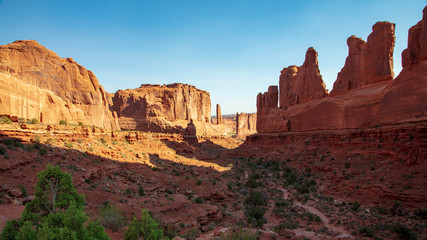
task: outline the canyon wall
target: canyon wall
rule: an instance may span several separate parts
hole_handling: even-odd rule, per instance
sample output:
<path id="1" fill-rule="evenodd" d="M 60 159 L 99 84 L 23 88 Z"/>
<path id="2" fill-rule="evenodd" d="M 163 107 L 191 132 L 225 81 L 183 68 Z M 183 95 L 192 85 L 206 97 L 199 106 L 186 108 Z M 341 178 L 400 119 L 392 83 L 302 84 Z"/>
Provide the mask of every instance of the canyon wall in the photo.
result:
<path id="1" fill-rule="evenodd" d="M 113 104 L 112 109 L 117 112 L 119 119 L 119 124 L 121 128 L 125 129 L 158 132 L 184 133 L 188 123 L 193 120 L 197 131 L 197 135 L 221 135 L 225 134 L 225 126 L 222 124 L 217 125 L 211 124 L 211 107 L 210 94 L 193 86 L 179 83 L 165 85 L 152 85 L 146 84 L 134 89 L 120 90 L 116 92 L 113 98 Z"/>
<path id="2" fill-rule="evenodd" d="M 94 74 L 77 63 L 71 58 L 61 58 L 35 41 L 19 41 L 6 45 L 0 46 L 0 115 L 4 114 L 27 119 L 35 119 L 45 123 L 57 123 L 61 120 L 92 125 L 108 129 L 119 129 L 117 119 L 109 109 L 110 99 L 107 93 L 99 83 Z"/>
<path id="3" fill-rule="evenodd" d="M 236 113 L 236 135 L 239 136 L 244 136 L 256 133 L 256 129 L 257 115 L 254 113 L 249 113 L 251 114 L 245 113 Z"/>
<path id="4" fill-rule="evenodd" d="M 339 74 L 330 95 L 322 91 L 322 83 L 320 73 L 316 73 L 317 63 L 315 51 L 310 48 L 307 52 L 305 63 L 300 67 L 292 66 L 284 69 L 280 77 L 280 93 L 277 86 L 270 86 L 268 92 L 257 94 L 257 133 L 278 133 L 282 132 L 372 127 L 379 125 L 389 125 L 427 120 L 427 56 L 427 16 L 425 7 L 422 20 L 409 30 L 408 47 L 402 54 L 403 71 L 393 80 L 393 54 L 395 37 L 394 32 L 394 24 L 386 22 L 380 22 L 375 24 L 367 42 L 353 36 L 348 39 L 349 55 L 343 68 Z M 311 65 L 311 74 L 304 74 L 300 75 L 307 65 Z M 280 108 L 277 104 L 280 95 Z M 313 83 L 305 86 L 304 82 Z M 307 92 L 313 96 L 306 96 Z"/>

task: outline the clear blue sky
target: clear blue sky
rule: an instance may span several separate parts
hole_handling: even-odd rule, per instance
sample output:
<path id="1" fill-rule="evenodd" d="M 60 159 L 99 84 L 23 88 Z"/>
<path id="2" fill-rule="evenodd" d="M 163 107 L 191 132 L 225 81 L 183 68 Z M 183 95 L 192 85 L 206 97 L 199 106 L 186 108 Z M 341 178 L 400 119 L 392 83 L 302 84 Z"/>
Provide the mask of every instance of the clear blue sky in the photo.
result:
<path id="1" fill-rule="evenodd" d="M 351 34 L 366 39 L 376 21 L 388 21 L 396 23 L 395 74 L 401 71 L 401 51 L 407 47 L 407 30 L 421 19 L 426 0 L 375 0 L 366 1 L 346 0 L 326 1 L 248 0 L 163 0 L 137 1 L 83 0 L 64 1 L 60 0 L 35 1 L 31 0 L 0 0 L 0 46 L 21 39 L 32 39 L 57 53 L 61 57 L 71 57 L 88 69 L 93 71 L 107 91 L 114 92 L 119 89 L 136 88 L 143 84 L 167 84 L 177 82 L 187 83 L 210 92 L 213 112 L 215 105 L 219 102 L 223 114 L 256 111 L 256 95 L 267 90 L 269 85 L 278 85 L 280 70 L 290 65 L 302 65 L 307 48 L 314 47 L 319 53 L 320 70 L 327 87 L 331 90 L 337 74 L 343 66 L 348 52 L 346 40 Z"/>

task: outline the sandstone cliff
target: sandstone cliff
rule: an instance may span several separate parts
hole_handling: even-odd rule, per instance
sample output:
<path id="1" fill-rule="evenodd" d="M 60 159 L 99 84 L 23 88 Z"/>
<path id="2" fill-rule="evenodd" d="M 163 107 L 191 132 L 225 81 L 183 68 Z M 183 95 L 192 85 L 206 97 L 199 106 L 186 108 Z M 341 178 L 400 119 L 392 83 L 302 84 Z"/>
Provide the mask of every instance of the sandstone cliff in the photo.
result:
<path id="1" fill-rule="evenodd" d="M 317 56 L 318 55 L 314 48 L 309 48 L 306 53 L 305 61 L 301 67 L 293 66 L 289 66 L 288 68 L 284 68 L 281 72 L 279 84 L 280 94 L 280 98 L 279 102 L 281 108 L 285 108 L 289 106 L 306 102 L 315 99 L 325 97 L 327 93 L 324 83 L 320 74 Z"/>
<path id="2" fill-rule="evenodd" d="M 367 42 L 354 36 L 348 37 L 347 44 L 349 48 L 349 53 L 344 66 L 340 72 L 331 92 L 332 95 L 345 93 L 349 90 L 356 89 L 374 83 L 392 80 L 394 76 L 393 69 L 393 55 L 395 39 L 394 30 L 395 32 L 395 24 L 387 22 L 378 22 L 372 27 L 373 31 L 368 37 Z"/>
<path id="3" fill-rule="evenodd" d="M 87 124 L 105 128 L 118 129 L 117 119 L 113 118 L 113 114 L 109 109 L 108 94 L 99 83 L 95 75 L 77 63 L 71 58 L 61 58 L 35 41 L 19 41 L 6 45 L 0 46 L 0 114 L 6 114 L 28 119 L 35 118 L 42 122 L 49 123 L 57 123 L 62 120 Z"/>
<path id="4" fill-rule="evenodd" d="M 284 106 L 288 104 L 287 108 L 277 108 L 277 86 L 270 86 L 268 92 L 257 95 L 257 132 L 262 133 L 275 133 L 291 131 L 301 131 L 371 127 L 378 125 L 388 125 L 427 120 L 427 61 L 427 16 L 425 7 L 424 11 L 423 20 L 409 30 L 408 47 L 402 54 L 402 72 L 393 81 L 392 63 L 393 65 L 394 24 L 386 22 L 376 23 L 366 43 L 362 40 L 350 37 L 348 42 L 350 50 L 345 66 L 339 74 L 333 90 L 330 95 L 308 101 L 296 105 L 292 98 L 285 97 L 283 101 Z M 289 96 L 286 88 L 281 88 L 280 96 Z"/>
<path id="5" fill-rule="evenodd" d="M 249 114 L 245 113 L 236 113 L 236 135 L 239 136 L 243 136 L 252 134 L 256 133 L 256 129 L 257 115 L 254 113 Z"/>
<path id="6" fill-rule="evenodd" d="M 211 117 L 211 107 L 210 94 L 207 92 L 186 84 L 177 83 L 168 85 L 141 85 L 141 87 L 134 89 L 120 90 L 115 93 L 113 100 L 113 105 L 112 109 L 118 113 L 120 127 L 125 129 L 160 132 L 164 132 L 183 133 L 189 121 L 192 119 L 197 129 L 197 134 L 200 135 L 212 133 L 216 135 L 223 130 L 216 131 L 210 128 L 219 128 L 210 125 Z"/>

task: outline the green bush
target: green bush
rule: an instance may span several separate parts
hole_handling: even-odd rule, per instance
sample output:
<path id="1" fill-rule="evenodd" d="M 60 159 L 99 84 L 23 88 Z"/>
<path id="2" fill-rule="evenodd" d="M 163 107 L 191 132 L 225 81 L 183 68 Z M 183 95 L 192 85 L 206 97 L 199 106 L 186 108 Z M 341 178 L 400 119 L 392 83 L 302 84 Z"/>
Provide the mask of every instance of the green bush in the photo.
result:
<path id="1" fill-rule="evenodd" d="M 204 203 L 204 199 L 202 198 L 199 197 L 195 198 L 194 202 L 197 204 L 201 204 Z"/>
<path id="2" fill-rule="evenodd" d="M 11 119 L 6 116 L 2 116 L 1 118 L 0 116 L 0 122 L 7 124 L 11 124 L 12 123 Z"/>
<path id="3" fill-rule="evenodd" d="M 416 235 L 413 233 L 412 233 L 410 229 L 404 225 L 398 224 L 392 227 L 393 232 L 397 233 L 398 237 L 402 239 L 413 240 L 417 239 Z"/>
<path id="4" fill-rule="evenodd" d="M 34 118 L 31 120 L 31 124 L 36 124 L 40 123 L 38 119 Z"/>
<path id="5" fill-rule="evenodd" d="M 63 120 L 60 120 L 59 123 L 59 125 L 67 125 L 67 121 Z"/>
<path id="6" fill-rule="evenodd" d="M 26 189 L 22 184 L 18 184 L 18 187 L 24 196 L 28 196 L 28 193 Z"/>
<path id="7" fill-rule="evenodd" d="M 139 196 L 145 196 L 145 192 L 143 186 L 141 185 L 139 185 L 138 192 Z"/>
<path id="8" fill-rule="evenodd" d="M 159 225 L 150 215 L 146 209 L 141 209 L 141 218 L 140 220 L 134 217 L 132 222 L 128 226 L 128 228 L 124 234 L 124 240 L 135 240 L 139 239 L 150 240 L 158 240 L 164 238 L 163 230 Z"/>
<path id="9" fill-rule="evenodd" d="M 261 206 L 265 205 L 265 200 L 262 192 L 252 191 L 251 191 L 247 199 L 246 198 L 246 203 L 255 206 Z"/>
<path id="10" fill-rule="evenodd" d="M 26 205 L 20 219 L 8 221 L 0 236 L 1 240 L 26 239 L 75 239 L 90 240 L 97 239 L 106 240 L 110 238 L 104 231 L 103 227 L 96 222 L 89 222 L 89 218 L 84 213 L 84 196 L 77 193 L 70 174 L 62 172 L 59 167 L 55 167 L 48 165 L 44 171 L 37 174 L 38 180 L 35 188 L 36 190 L 34 199 Z"/>
<path id="11" fill-rule="evenodd" d="M 0 155 L 5 155 L 7 153 L 7 149 L 2 146 L 0 146 Z"/>
<path id="12" fill-rule="evenodd" d="M 126 225 L 126 218 L 122 216 L 118 208 L 107 201 L 107 202 L 103 203 L 103 204 L 99 212 L 99 220 L 101 225 L 115 232 L 119 231 L 120 229 Z"/>
<path id="13" fill-rule="evenodd" d="M 65 147 L 69 148 L 73 148 L 73 144 L 69 142 L 67 142 L 66 144 L 65 142 Z"/>
<path id="14" fill-rule="evenodd" d="M 297 228 L 300 226 L 297 223 L 290 221 L 286 222 L 281 222 L 280 224 L 273 227 L 273 231 L 279 233 L 283 231 L 284 229 L 288 229 L 292 230 Z"/>
<path id="15" fill-rule="evenodd" d="M 220 240 L 255 240 L 259 238 L 255 235 L 253 235 L 249 232 L 245 230 L 239 229 L 234 229 L 231 231 L 227 231 L 226 233 L 222 233 L 220 236 Z"/>
<path id="16" fill-rule="evenodd" d="M 359 210 L 360 206 L 360 202 L 359 204 L 356 200 L 356 202 L 353 202 L 351 205 L 351 210 L 355 212 Z"/>
<path id="17" fill-rule="evenodd" d="M 250 208 L 246 213 L 247 219 L 249 224 L 251 224 L 256 227 L 262 227 L 262 226 L 266 221 L 266 219 L 264 217 L 265 210 L 261 208 L 257 207 L 255 208 Z"/>
<path id="18" fill-rule="evenodd" d="M 201 181 L 200 179 L 196 181 L 196 185 L 199 186 L 202 184 L 202 179 Z"/>

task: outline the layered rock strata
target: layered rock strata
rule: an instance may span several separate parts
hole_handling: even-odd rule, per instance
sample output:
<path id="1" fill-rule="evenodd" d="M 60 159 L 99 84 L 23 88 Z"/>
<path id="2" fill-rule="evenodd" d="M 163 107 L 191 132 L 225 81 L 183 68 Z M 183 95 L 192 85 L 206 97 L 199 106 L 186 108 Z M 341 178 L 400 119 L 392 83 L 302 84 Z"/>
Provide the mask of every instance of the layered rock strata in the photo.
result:
<path id="1" fill-rule="evenodd" d="M 281 72 L 279 84 L 280 94 L 279 104 L 282 109 L 292 105 L 304 103 L 314 99 L 325 97 L 327 93 L 325 85 L 320 74 L 317 56 L 318 55 L 314 48 L 309 48 L 306 53 L 305 61 L 302 66 L 298 67 L 294 65 L 283 69 Z"/>
<path id="2" fill-rule="evenodd" d="M 199 136 L 224 135 L 226 131 L 224 125 L 217 125 L 211 124 L 211 107 L 210 94 L 191 85 L 178 83 L 166 85 L 151 85 L 147 84 L 135 89 L 120 90 L 116 92 L 113 98 L 113 105 L 112 109 L 118 113 L 120 127 L 124 129 L 145 131 L 175 133 L 184 133 L 188 123 L 193 120 Z"/>
<path id="3" fill-rule="evenodd" d="M 236 113 L 236 135 L 239 136 L 243 136 L 252 134 L 256 133 L 256 127 L 257 115 L 254 113 L 249 114 L 245 113 Z"/>
<path id="4" fill-rule="evenodd" d="M 282 71 L 280 93 L 277 92 L 277 86 L 270 86 L 268 92 L 257 95 L 257 133 L 276 133 L 292 131 L 303 131 L 370 127 L 423 121 L 427 120 L 427 59 L 427 20 L 425 7 L 422 20 L 409 30 L 408 47 L 402 54 L 402 61 L 403 71 L 393 80 L 393 71 L 394 24 L 386 22 L 380 22 L 375 24 L 367 42 L 351 37 L 349 39 L 349 56 L 344 67 L 339 74 L 331 94 L 321 97 L 315 94 L 312 99 L 295 97 L 295 85 L 283 85 L 282 78 L 285 72 L 288 79 L 294 78 L 300 70 L 296 71 L 294 66 Z M 280 108 L 276 105 L 280 94 Z M 300 99 L 307 99 L 303 104 Z M 300 92 L 311 92 L 305 90 Z"/>
<path id="5" fill-rule="evenodd" d="M 57 123 L 61 120 L 92 125 L 109 129 L 118 129 L 117 119 L 109 109 L 109 99 L 108 94 L 100 84 L 93 73 L 77 63 L 71 58 L 61 58 L 35 41 L 19 41 L 6 45 L 0 46 L 0 115 L 5 114 L 27 119 L 35 119 L 45 123 Z"/>
<path id="6" fill-rule="evenodd" d="M 393 67 L 393 55 L 395 40 L 395 24 L 388 22 L 377 22 L 372 28 L 373 32 L 368 37 L 367 42 L 355 36 L 352 36 L 347 39 L 347 44 L 349 48 L 349 53 L 344 66 L 340 72 L 331 92 L 331 95 L 342 94 L 350 90 L 359 88 L 374 83 L 385 81 L 389 81 L 394 78 Z"/>

